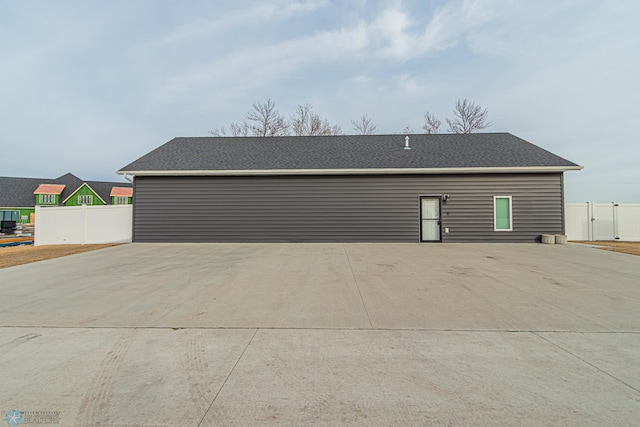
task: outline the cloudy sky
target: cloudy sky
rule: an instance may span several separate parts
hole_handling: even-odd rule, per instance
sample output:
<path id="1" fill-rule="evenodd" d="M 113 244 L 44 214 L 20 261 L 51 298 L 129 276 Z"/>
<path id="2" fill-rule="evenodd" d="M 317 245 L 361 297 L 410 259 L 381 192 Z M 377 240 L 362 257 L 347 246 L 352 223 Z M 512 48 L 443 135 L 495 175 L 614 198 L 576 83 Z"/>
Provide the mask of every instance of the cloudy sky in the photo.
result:
<path id="1" fill-rule="evenodd" d="M 608 0 L 522 0 L 414 1 L 320 0 L 206 1 L 122 0 L 98 1 L 0 0 L 0 120 L 1 176 L 55 177 L 70 171 L 84 179 L 120 180 L 115 171 L 175 136 L 206 136 L 208 131 L 242 119 L 254 101 L 274 100 L 280 112 L 288 117 L 300 103 L 312 103 L 315 112 L 352 134 L 350 120 L 366 113 L 377 126 L 377 133 L 401 133 L 406 126 L 420 133 L 426 111 L 448 117 L 457 98 L 467 98 L 487 108 L 493 125 L 486 131 L 510 132 L 585 167 L 583 171 L 566 173 L 566 194 L 568 202 L 597 201 L 640 202 L 640 145 L 638 135 L 640 59 L 640 2 Z"/>

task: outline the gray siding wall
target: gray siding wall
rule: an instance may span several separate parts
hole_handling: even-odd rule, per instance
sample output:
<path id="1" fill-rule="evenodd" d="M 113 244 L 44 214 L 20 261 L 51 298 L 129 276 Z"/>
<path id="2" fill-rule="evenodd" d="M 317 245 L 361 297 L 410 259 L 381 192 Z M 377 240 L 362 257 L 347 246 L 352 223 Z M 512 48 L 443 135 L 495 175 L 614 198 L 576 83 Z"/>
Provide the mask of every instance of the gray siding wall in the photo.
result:
<path id="1" fill-rule="evenodd" d="M 388 175 L 352 176 L 192 177 L 135 177 L 133 241 L 141 242 L 419 242 L 419 196 L 449 194 L 451 199 L 442 204 L 442 226 L 450 229 L 449 234 L 442 234 L 442 242 L 535 242 L 542 233 L 562 233 L 562 173 L 539 174 Z M 497 196 L 512 196 L 513 228 L 511 232 L 493 230 L 493 197 Z"/>

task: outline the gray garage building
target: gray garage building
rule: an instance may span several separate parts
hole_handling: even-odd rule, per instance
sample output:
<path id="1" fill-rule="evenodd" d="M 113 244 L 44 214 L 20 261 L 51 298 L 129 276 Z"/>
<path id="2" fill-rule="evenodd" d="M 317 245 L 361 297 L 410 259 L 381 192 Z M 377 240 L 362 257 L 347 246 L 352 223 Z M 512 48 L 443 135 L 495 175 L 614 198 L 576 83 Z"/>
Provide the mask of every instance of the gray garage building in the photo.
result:
<path id="1" fill-rule="evenodd" d="M 134 178 L 134 199 L 133 240 L 139 242 L 538 242 L 541 234 L 558 234 L 564 231 L 563 172 L 583 168 L 509 133 L 483 133 L 479 134 L 334 136 L 312 137 L 205 137 L 175 138 L 121 169 L 118 173 Z"/>

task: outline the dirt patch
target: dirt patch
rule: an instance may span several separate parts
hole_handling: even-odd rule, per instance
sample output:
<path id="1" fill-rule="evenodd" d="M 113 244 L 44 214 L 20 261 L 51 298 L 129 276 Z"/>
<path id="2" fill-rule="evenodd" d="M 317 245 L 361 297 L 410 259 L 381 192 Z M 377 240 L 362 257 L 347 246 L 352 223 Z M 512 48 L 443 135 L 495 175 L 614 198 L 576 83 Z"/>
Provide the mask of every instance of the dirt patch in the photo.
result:
<path id="1" fill-rule="evenodd" d="M 54 258 L 100 249 L 115 246 L 118 244 L 87 244 L 85 245 L 61 245 L 39 246 L 28 245 L 8 247 L 0 247 L 0 268 L 5 268 L 29 263 Z"/>
<path id="2" fill-rule="evenodd" d="M 588 244 L 593 246 L 597 246 L 599 249 L 606 250 L 634 255 L 640 255 L 640 242 L 632 242 L 610 241 L 574 241 L 574 243 Z"/>

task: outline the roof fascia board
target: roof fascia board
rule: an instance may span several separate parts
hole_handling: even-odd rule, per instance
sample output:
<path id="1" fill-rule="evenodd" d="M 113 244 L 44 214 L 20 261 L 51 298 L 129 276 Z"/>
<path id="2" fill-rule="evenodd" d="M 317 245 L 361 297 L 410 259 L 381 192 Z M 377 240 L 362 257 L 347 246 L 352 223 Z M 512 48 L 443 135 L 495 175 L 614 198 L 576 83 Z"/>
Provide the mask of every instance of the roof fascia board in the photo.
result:
<path id="1" fill-rule="evenodd" d="M 562 172 L 583 169 L 583 166 L 547 166 L 543 167 L 480 167 L 458 168 L 380 168 L 358 169 L 285 169 L 263 170 L 172 170 L 120 171 L 115 172 L 120 175 L 147 176 L 244 176 L 267 175 L 322 175 L 377 174 L 467 174 L 500 173 L 543 173 Z"/>

